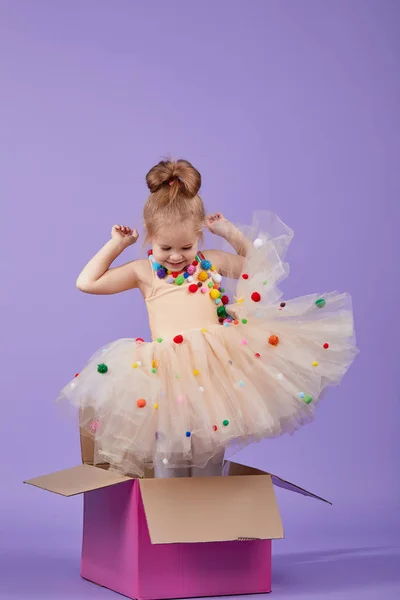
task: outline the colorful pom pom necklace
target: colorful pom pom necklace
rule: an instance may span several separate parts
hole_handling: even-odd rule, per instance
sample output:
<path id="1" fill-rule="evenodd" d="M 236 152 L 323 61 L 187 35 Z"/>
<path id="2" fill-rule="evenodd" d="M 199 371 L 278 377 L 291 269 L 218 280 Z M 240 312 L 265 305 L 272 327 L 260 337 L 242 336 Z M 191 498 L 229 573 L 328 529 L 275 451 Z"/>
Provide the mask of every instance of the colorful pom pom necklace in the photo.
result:
<path id="1" fill-rule="evenodd" d="M 209 292 L 209 296 L 217 306 L 217 314 L 219 323 L 228 323 L 233 320 L 227 312 L 226 306 L 229 302 L 228 296 L 226 296 L 224 288 L 219 285 L 222 280 L 221 275 L 216 271 L 216 267 L 199 251 L 192 263 L 186 266 L 181 271 L 173 272 L 154 260 L 152 250 L 148 250 L 148 255 L 153 268 L 158 278 L 164 279 L 171 284 L 180 286 L 185 283 L 189 283 L 188 290 L 191 293 L 196 293 L 199 289 L 203 293 Z M 197 283 L 194 282 L 194 277 L 198 266 L 200 267 L 200 271 L 197 275 Z"/>

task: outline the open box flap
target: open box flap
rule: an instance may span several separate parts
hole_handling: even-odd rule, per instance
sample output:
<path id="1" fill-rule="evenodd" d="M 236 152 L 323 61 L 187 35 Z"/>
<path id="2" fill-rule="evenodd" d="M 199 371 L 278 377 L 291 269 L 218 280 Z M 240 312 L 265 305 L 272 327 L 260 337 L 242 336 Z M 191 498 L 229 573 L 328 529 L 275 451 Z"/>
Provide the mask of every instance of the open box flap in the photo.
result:
<path id="1" fill-rule="evenodd" d="M 283 529 L 270 474 L 257 477 L 250 476 L 232 477 L 182 478 L 158 479 L 143 479 L 139 481 L 151 540 L 155 544 L 208 542 L 250 539 L 278 539 L 283 537 Z"/>
<path id="2" fill-rule="evenodd" d="M 270 473 L 273 485 L 296 493 L 316 499 L 331 505 L 331 502 L 298 486 L 279 477 Z M 232 476 L 257 475 L 267 474 L 264 471 L 234 462 L 227 461 L 224 465 L 224 474 Z"/>
<path id="3" fill-rule="evenodd" d="M 57 494 L 68 497 L 90 491 L 115 485 L 126 481 L 130 481 L 133 479 L 98 467 L 83 464 L 67 469 L 66 469 L 25 481 L 26 483 Z"/>

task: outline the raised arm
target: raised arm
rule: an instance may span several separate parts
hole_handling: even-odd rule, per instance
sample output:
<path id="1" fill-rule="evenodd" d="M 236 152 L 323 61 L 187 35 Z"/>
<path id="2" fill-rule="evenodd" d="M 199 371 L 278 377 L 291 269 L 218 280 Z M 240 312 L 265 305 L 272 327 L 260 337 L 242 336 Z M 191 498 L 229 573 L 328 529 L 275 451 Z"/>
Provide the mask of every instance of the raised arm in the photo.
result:
<path id="1" fill-rule="evenodd" d="M 137 231 L 124 226 L 114 225 L 111 234 L 111 238 L 95 255 L 86 265 L 78 277 L 76 283 L 77 288 L 85 293 L 94 294 L 114 294 L 144 285 L 148 276 L 149 267 L 146 261 L 142 260 L 132 261 L 118 267 L 110 268 L 115 259 L 122 253 L 124 249 L 133 244 L 137 241 L 138 237 Z"/>
<path id="2" fill-rule="evenodd" d="M 216 213 L 211 215 L 207 216 L 205 225 L 214 234 L 224 238 L 232 247 L 235 251 L 236 255 L 226 252 L 218 250 L 207 250 L 206 253 L 209 258 L 216 266 L 221 275 L 235 278 L 239 278 L 242 271 L 245 257 L 250 247 L 250 243 L 244 235 L 232 223 L 225 219 L 221 213 Z"/>

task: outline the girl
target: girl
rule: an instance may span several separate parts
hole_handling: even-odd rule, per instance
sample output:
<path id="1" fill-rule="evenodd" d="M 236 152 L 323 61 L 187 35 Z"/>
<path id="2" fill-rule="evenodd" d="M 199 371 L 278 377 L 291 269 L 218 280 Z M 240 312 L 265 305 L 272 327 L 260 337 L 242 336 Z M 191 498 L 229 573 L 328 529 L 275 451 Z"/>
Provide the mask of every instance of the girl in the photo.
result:
<path id="1" fill-rule="evenodd" d="M 78 277 L 77 286 L 83 292 L 94 294 L 112 294 L 135 288 L 140 290 L 146 303 L 153 342 L 147 343 L 138 338 L 119 339 L 98 350 L 90 359 L 77 377 L 62 390 L 61 396 L 80 409 L 81 429 L 95 441 L 95 464 L 106 463 L 121 473 L 143 475 L 145 467 L 154 467 L 156 477 L 220 475 L 225 450 L 294 430 L 312 419 L 316 403 L 327 384 L 338 384 L 356 355 L 349 295 L 334 293 L 306 296 L 282 303 L 277 284 L 288 272 L 284 254 L 292 238 L 292 231 L 270 213 L 262 215 L 266 226 L 255 220 L 251 229 L 239 230 L 219 213 L 206 216 L 203 203 L 198 194 L 201 183 L 200 174 L 188 161 L 161 161 L 145 177 L 151 193 L 144 207 L 145 238 L 152 246 L 147 259 L 132 261 L 115 268 L 110 265 L 123 250 L 137 241 L 138 233 L 126 226 L 114 225 L 110 240 L 89 262 Z M 219 250 L 199 250 L 204 227 L 227 242 L 236 253 Z M 221 280 L 223 276 L 237 280 L 234 296 L 228 297 Z"/>

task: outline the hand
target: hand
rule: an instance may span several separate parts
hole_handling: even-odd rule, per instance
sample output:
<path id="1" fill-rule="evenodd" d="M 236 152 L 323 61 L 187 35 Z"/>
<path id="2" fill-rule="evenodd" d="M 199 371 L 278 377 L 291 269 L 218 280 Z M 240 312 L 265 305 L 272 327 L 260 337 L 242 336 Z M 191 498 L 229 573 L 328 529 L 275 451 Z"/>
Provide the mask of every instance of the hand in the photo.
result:
<path id="1" fill-rule="evenodd" d="M 225 237 L 229 231 L 230 223 L 222 214 L 223 213 L 217 212 L 219 213 L 214 213 L 206 216 L 205 223 L 205 227 L 212 233 L 220 236 Z"/>
<path id="2" fill-rule="evenodd" d="M 112 228 L 111 235 L 112 239 L 116 241 L 120 244 L 125 248 L 135 243 L 138 239 L 139 235 L 136 229 L 132 230 L 129 226 L 114 225 Z"/>

